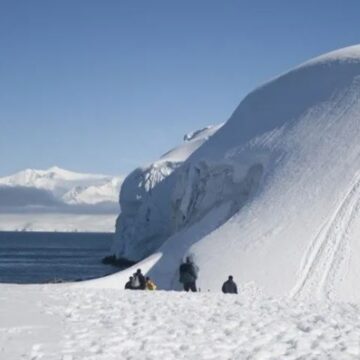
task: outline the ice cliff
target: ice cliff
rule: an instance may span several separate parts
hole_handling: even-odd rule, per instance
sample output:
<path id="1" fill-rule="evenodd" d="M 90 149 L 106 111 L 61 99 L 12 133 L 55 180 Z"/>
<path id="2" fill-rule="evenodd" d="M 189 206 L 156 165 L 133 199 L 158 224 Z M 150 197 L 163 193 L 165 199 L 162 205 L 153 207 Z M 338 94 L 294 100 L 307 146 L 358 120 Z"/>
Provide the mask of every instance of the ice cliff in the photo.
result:
<path id="1" fill-rule="evenodd" d="M 171 150 L 165 154 L 157 161 L 145 167 L 136 169 L 127 177 L 122 185 L 122 190 L 120 194 L 120 206 L 122 211 L 117 220 L 115 239 L 113 250 L 114 254 L 118 257 L 126 258 L 130 260 L 139 260 L 150 254 L 160 246 L 168 236 L 172 234 L 176 230 L 172 221 L 173 215 L 169 208 L 173 205 L 166 196 L 158 193 L 158 185 L 162 183 L 196 150 L 216 132 L 222 125 L 210 126 L 196 133 L 185 135 L 183 144 Z M 164 191 L 170 194 L 172 190 L 171 186 L 165 187 Z"/>

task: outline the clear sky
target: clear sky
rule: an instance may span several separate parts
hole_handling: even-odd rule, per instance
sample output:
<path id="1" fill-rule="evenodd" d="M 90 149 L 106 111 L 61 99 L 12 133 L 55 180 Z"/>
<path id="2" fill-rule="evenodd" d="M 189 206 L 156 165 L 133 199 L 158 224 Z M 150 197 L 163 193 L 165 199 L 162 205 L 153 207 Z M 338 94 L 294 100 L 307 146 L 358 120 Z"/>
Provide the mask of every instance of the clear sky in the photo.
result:
<path id="1" fill-rule="evenodd" d="M 72 170 L 125 175 L 135 167 L 153 160 L 173 146 L 181 142 L 183 134 L 207 125 L 226 121 L 246 93 L 270 78 L 312 57 L 337 48 L 360 43 L 360 1 L 332 0 L 262 0 L 233 1 L 229 0 L 183 0 L 179 1 L 135 0 L 0 0 L 0 177 L 25 168 L 45 168 L 55 165 Z"/>

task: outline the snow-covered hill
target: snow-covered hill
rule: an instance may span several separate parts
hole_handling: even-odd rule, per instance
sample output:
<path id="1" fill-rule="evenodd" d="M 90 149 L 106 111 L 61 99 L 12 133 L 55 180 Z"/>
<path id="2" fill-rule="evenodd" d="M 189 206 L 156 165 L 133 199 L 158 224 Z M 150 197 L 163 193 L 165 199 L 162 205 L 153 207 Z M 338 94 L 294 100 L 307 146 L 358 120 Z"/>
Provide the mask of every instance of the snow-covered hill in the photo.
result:
<path id="1" fill-rule="evenodd" d="M 192 254 L 200 268 L 199 286 L 204 289 L 218 290 L 218 284 L 232 273 L 241 283 L 254 282 L 267 294 L 285 294 L 306 299 L 331 298 L 354 300 L 360 299 L 360 221 L 360 46 L 353 46 L 318 57 L 263 85 L 246 96 L 229 120 L 206 141 L 186 153 L 176 165 L 163 160 L 148 167 L 135 170 L 125 181 L 120 201 L 123 213 L 118 220 L 114 253 L 118 256 L 138 260 L 159 250 L 142 264 L 163 288 L 177 288 L 177 269 L 180 261 L 187 254 Z M 186 146 L 175 151 L 182 153 Z"/>
<path id="2" fill-rule="evenodd" d="M 0 178 L 0 230 L 6 230 L 87 231 L 113 231 L 116 215 L 119 210 L 118 199 L 123 178 L 104 175 L 74 173 L 54 166 L 47 170 L 40 170 L 28 169 L 7 177 Z"/>

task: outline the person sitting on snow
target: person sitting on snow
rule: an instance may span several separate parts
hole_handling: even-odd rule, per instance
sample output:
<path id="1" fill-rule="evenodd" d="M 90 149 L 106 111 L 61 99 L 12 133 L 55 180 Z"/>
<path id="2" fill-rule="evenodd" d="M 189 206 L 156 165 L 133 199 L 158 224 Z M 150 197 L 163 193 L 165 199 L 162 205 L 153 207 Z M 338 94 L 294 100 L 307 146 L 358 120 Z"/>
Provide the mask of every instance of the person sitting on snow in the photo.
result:
<path id="1" fill-rule="evenodd" d="M 180 277 L 179 281 L 183 284 L 184 288 L 184 290 L 188 292 L 189 291 L 195 292 L 197 291 L 196 286 L 196 282 L 198 275 L 198 271 L 199 271 L 198 267 L 194 264 L 190 257 L 187 257 L 185 262 L 181 264 L 179 269 Z"/>
<path id="2" fill-rule="evenodd" d="M 141 290 L 145 290 L 146 288 L 146 280 L 140 269 L 139 268 L 135 274 L 134 272 L 132 283 L 132 289 Z"/>
<path id="3" fill-rule="evenodd" d="M 130 275 L 129 280 L 125 285 L 125 289 L 131 290 L 133 289 L 132 284 L 133 280 L 133 276 L 131 276 Z"/>
<path id="4" fill-rule="evenodd" d="M 156 290 L 157 288 L 156 284 L 148 277 L 146 277 L 146 289 L 149 290 Z"/>
<path id="5" fill-rule="evenodd" d="M 237 294 L 238 292 L 236 283 L 233 280 L 233 276 L 230 275 L 227 281 L 225 281 L 222 287 L 222 292 L 226 294 Z"/>

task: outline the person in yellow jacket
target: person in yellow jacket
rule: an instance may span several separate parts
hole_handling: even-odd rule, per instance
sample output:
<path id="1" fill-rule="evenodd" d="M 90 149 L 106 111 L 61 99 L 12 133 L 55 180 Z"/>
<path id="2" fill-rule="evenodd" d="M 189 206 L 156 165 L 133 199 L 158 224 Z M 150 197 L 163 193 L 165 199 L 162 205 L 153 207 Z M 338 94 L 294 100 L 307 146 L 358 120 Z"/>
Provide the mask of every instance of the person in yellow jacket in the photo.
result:
<path id="1" fill-rule="evenodd" d="M 146 277 L 146 290 L 156 290 L 157 288 L 156 284 L 148 277 Z"/>

